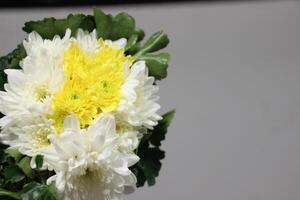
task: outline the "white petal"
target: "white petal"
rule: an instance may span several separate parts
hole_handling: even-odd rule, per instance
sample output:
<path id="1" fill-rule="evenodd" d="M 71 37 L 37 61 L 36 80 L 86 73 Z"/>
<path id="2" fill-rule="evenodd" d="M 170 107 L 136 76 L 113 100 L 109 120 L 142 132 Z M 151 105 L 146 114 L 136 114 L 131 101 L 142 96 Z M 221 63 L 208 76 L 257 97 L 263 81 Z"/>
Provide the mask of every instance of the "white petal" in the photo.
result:
<path id="1" fill-rule="evenodd" d="M 67 115 L 66 119 L 65 119 L 63 124 L 64 130 L 69 130 L 67 129 L 75 130 L 79 130 L 80 128 L 80 123 L 77 117 L 75 116 L 77 115 L 72 114 L 68 116 Z"/>
<path id="2" fill-rule="evenodd" d="M 115 134 L 116 130 L 116 126 L 114 116 L 109 114 L 101 114 L 99 118 L 95 120 L 94 124 L 93 125 L 89 127 L 88 132 L 89 133 L 104 134 L 108 133 Z M 106 131 L 103 133 L 101 133 L 101 129 L 102 130 Z"/>
<path id="3" fill-rule="evenodd" d="M 125 48 L 126 47 L 127 39 L 126 38 L 122 38 L 117 40 L 112 43 L 113 45 L 117 45 L 121 48 Z"/>
<path id="4" fill-rule="evenodd" d="M 6 69 L 4 72 L 7 74 L 8 82 L 12 88 L 17 89 L 15 88 L 20 88 L 20 89 L 24 87 L 24 84 L 26 80 L 26 78 L 21 70 L 10 69 Z"/>

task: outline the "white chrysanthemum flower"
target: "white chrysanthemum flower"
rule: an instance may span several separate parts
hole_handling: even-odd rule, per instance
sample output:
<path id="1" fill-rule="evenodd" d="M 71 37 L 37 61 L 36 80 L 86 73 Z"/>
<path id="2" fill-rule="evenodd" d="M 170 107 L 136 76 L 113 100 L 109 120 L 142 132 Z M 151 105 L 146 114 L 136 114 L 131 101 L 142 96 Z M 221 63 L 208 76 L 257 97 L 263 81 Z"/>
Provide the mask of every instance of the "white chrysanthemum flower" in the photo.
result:
<path id="1" fill-rule="evenodd" d="M 138 61 L 128 70 L 126 80 L 122 86 L 122 90 L 124 97 L 120 102 L 118 110 L 119 113 L 125 121 L 134 126 L 144 126 L 151 129 L 156 125 L 161 118 L 156 112 L 160 109 L 160 105 L 156 102 L 159 98 L 156 94 L 158 90 L 158 86 L 154 85 L 154 77 L 148 77 L 148 71 L 146 65 L 144 61 Z"/>
<path id="2" fill-rule="evenodd" d="M 71 33 L 71 29 L 67 29 L 64 38 L 61 39 L 57 34 L 52 40 L 44 39 L 36 32 L 33 32 L 28 35 L 28 39 L 23 42 L 24 47 L 26 51 L 28 61 L 34 61 L 33 64 L 41 64 L 35 62 L 44 62 L 42 63 L 48 62 L 59 63 L 61 60 L 63 56 L 63 51 L 68 47 Z"/>
<path id="3" fill-rule="evenodd" d="M 4 71 L 7 75 L 8 83 L 4 85 L 5 92 L 1 91 L 0 94 L 0 112 L 6 115 L 0 121 L 0 126 L 4 126 L 16 116 L 33 113 L 49 113 L 50 111 L 51 96 L 61 88 L 64 81 L 64 73 L 61 64 L 65 48 L 67 48 L 69 44 L 70 30 L 67 30 L 65 37 L 61 39 L 57 36 L 52 40 L 43 40 L 39 34 L 35 32 L 29 34 L 28 39 L 23 42 L 27 55 L 20 63 L 22 69 L 18 70 L 14 69 L 8 69 Z"/>
<path id="4" fill-rule="evenodd" d="M 120 151 L 125 152 L 133 152 L 136 148 L 137 150 L 138 144 L 139 146 L 139 141 L 140 135 L 138 131 L 129 131 L 127 132 L 126 132 L 119 134 L 118 140 L 119 144 L 118 143 L 119 149 Z"/>
<path id="5" fill-rule="evenodd" d="M 82 50 L 86 53 L 88 54 L 92 54 L 96 52 L 101 49 L 101 47 L 98 42 L 96 30 L 95 30 L 90 33 L 81 29 L 79 29 L 76 36 L 76 40 L 72 40 L 77 42 Z M 121 39 L 114 41 L 108 40 L 104 40 L 111 45 L 117 45 L 121 48 L 125 48 L 127 41 L 125 38 L 121 38 Z"/>
<path id="6" fill-rule="evenodd" d="M 98 41 L 97 37 L 96 30 L 90 33 L 81 29 L 79 29 L 76 36 L 76 40 L 80 47 L 83 51 L 89 54 L 96 52 L 99 48 Z"/>
<path id="7" fill-rule="evenodd" d="M 118 136 L 118 142 L 119 150 L 123 152 L 134 152 L 134 150 L 136 150 L 139 144 L 141 138 L 144 132 L 146 131 L 145 128 L 141 127 L 136 127 L 131 125 L 127 122 L 122 119 L 122 116 L 115 113 L 116 125 L 117 132 Z"/>
<path id="8" fill-rule="evenodd" d="M 23 154 L 34 157 L 39 154 L 46 149 L 50 148 L 50 142 L 47 136 L 54 135 L 56 131 L 54 129 L 52 120 L 50 120 L 44 117 L 36 115 L 22 115 L 17 118 L 13 120 L 5 126 L 2 129 L 0 136 L 1 142 L 19 150 Z"/>
<path id="9" fill-rule="evenodd" d="M 59 136 L 53 136 L 49 138 L 55 149 L 44 152 L 45 161 L 51 164 L 57 174 L 48 180 L 48 183 L 55 181 L 56 186 L 63 200 L 117 200 L 122 199 L 122 195 L 124 191 L 124 186 L 134 186 L 136 182 L 135 175 L 127 168 L 138 162 L 138 157 L 133 154 L 125 153 L 118 151 L 118 137 L 115 128 L 115 121 L 113 115 L 101 115 L 88 129 L 80 129 L 80 124 L 75 115 L 71 115 L 65 120 L 63 133 Z"/>

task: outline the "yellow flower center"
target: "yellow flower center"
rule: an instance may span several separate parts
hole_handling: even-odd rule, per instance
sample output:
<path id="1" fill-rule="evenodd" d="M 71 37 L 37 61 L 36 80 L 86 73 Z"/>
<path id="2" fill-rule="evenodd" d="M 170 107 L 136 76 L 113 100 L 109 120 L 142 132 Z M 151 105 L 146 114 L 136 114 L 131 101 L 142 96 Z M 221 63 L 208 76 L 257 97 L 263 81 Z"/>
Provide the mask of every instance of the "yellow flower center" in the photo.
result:
<path id="1" fill-rule="evenodd" d="M 42 85 L 42 86 L 35 88 L 36 99 L 39 101 L 43 101 L 47 96 L 50 96 L 50 92 L 47 90 L 47 86 L 46 85 Z"/>
<path id="2" fill-rule="evenodd" d="M 40 129 L 36 130 L 36 131 L 32 133 L 33 143 L 36 148 L 42 148 L 47 146 L 50 145 L 50 141 L 48 139 L 48 135 L 52 134 L 51 133 L 50 129 Z"/>
<path id="3" fill-rule="evenodd" d="M 55 122 L 55 127 L 57 128 L 58 132 L 61 131 L 63 122 L 66 117 L 71 114 L 75 114 L 79 120 L 82 128 L 89 126 L 95 117 L 99 115 L 102 112 L 112 112 L 116 109 L 122 96 L 121 87 L 125 79 L 125 63 L 127 62 L 130 67 L 133 62 L 133 57 L 124 55 L 124 49 L 116 45 L 112 45 L 100 38 L 98 42 L 99 43 L 100 49 L 92 54 L 85 53 L 76 42 L 73 42 L 69 48 L 64 54 L 63 65 L 66 78 L 63 88 L 55 95 L 52 104 L 55 113 L 51 117 Z"/>

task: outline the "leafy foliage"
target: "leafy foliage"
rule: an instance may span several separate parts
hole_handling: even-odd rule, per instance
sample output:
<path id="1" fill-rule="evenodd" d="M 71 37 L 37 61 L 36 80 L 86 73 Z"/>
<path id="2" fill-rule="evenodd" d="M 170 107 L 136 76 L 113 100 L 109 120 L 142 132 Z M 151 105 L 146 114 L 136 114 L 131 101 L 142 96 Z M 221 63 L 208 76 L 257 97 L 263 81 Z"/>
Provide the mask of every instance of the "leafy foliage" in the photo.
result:
<path id="1" fill-rule="evenodd" d="M 161 53 L 156 55 L 147 53 L 145 54 L 144 54 L 137 58 L 140 60 L 144 60 L 146 63 L 148 67 L 149 71 L 149 75 L 154 77 L 159 80 L 163 79 L 163 78 L 167 77 L 167 73 L 168 63 L 170 59 L 170 55 L 167 53 Z"/>
<path id="2" fill-rule="evenodd" d="M 91 31 L 95 28 L 95 24 L 94 17 L 93 17 L 89 15 L 88 16 L 81 14 L 77 14 L 75 15 L 71 14 L 65 19 L 46 18 L 40 21 L 34 21 L 26 22 L 24 27 L 23 28 L 24 31 L 28 33 L 35 31 L 41 35 L 44 39 L 51 39 L 56 35 L 60 35 L 58 36 L 63 37 L 65 34 L 66 29 L 71 29 L 72 33 L 73 37 L 74 36 L 79 28 L 80 28 L 87 31 Z"/>
<path id="3" fill-rule="evenodd" d="M 37 155 L 35 158 L 36 168 L 39 169 L 42 167 L 43 163 L 43 156 L 41 155 Z"/>
<path id="4" fill-rule="evenodd" d="M 145 60 L 149 70 L 149 75 L 155 77 L 158 81 L 167 77 L 167 73 L 168 63 L 170 60 L 170 56 L 168 53 L 152 54 L 151 53 L 159 50 L 164 48 L 168 45 L 169 41 L 169 39 L 167 35 L 161 31 L 152 35 L 140 49 L 137 53 L 136 51 L 135 57 L 139 60 Z"/>
<path id="5" fill-rule="evenodd" d="M 158 51 L 159 50 L 164 48 L 168 45 L 169 41 L 169 39 L 167 35 L 161 31 L 159 31 L 151 36 L 146 42 L 143 46 L 140 51 L 137 55 L 137 56 L 141 55 L 145 53 Z"/>
<path id="6" fill-rule="evenodd" d="M 144 135 L 141 141 L 136 154 L 140 157 L 140 161 L 130 169 L 135 173 L 138 181 L 137 183 L 137 187 L 143 187 L 146 181 L 150 187 L 155 184 L 155 179 L 159 174 L 161 167 L 161 161 L 165 156 L 165 152 L 160 149 L 161 141 L 165 139 L 165 136 L 167 132 L 167 129 L 171 123 L 176 111 L 171 111 L 163 115 L 163 120 L 160 120 L 158 125 L 151 131 L 149 133 Z"/>
<path id="7" fill-rule="evenodd" d="M 58 199 L 58 195 L 54 186 L 53 185 L 49 185 L 41 184 L 36 182 L 32 182 L 30 183 L 25 185 L 23 190 L 22 199 L 31 200 L 56 200 Z"/>
<path id="8" fill-rule="evenodd" d="M 120 13 L 113 18 L 112 27 L 112 31 L 109 39 L 116 40 L 120 38 L 130 38 L 130 36 L 134 33 L 135 29 L 135 19 L 126 13 Z"/>
<path id="9" fill-rule="evenodd" d="M 94 13 L 96 28 L 98 38 L 100 38 L 100 37 L 105 39 L 108 38 L 111 33 L 112 29 L 112 22 L 113 20 L 111 15 L 106 15 L 101 9 L 95 8 L 94 9 Z"/>
<path id="10" fill-rule="evenodd" d="M 50 187 L 44 184 L 46 181 L 53 173 L 45 170 L 43 172 L 39 169 L 32 169 L 30 165 L 31 159 L 30 157 L 23 155 L 16 150 L 12 148 L 7 148 L 3 147 L 0 151 L 0 199 L 29 199 L 36 200 L 53 199 L 57 199 L 56 193 L 52 186 Z M 35 160 L 38 166 L 42 165 L 42 156 L 37 156 Z M 34 191 L 38 196 L 31 197 Z"/>
<path id="11" fill-rule="evenodd" d="M 165 140 L 165 137 L 167 133 L 168 128 L 170 125 L 175 115 L 175 110 L 173 110 L 163 115 L 163 118 L 156 127 L 154 127 L 153 133 L 151 138 L 150 139 L 151 144 L 157 147 L 161 146 L 161 141 Z"/>
<path id="12" fill-rule="evenodd" d="M 20 68 L 19 63 L 22 59 L 26 57 L 26 53 L 24 48 L 23 45 L 19 44 L 17 48 L 10 53 L 5 56 L 1 57 L 0 58 L 0 90 L 3 90 L 4 86 L 4 85 L 7 81 L 7 78 L 5 73 L 4 72 L 5 69 L 16 69 Z"/>
<path id="13" fill-rule="evenodd" d="M 16 183 L 22 181 L 25 177 L 25 175 L 24 175 L 19 167 L 15 165 L 10 165 L 5 168 L 4 169 L 4 175 L 5 179 L 10 181 L 12 183 Z"/>
<path id="14" fill-rule="evenodd" d="M 34 178 L 35 174 L 34 170 L 32 169 L 30 165 L 31 159 L 32 158 L 25 156 L 27 157 L 22 158 L 18 163 L 17 166 L 21 169 L 24 174 L 25 175 L 30 178 Z"/>
<path id="15" fill-rule="evenodd" d="M 7 199 L 5 200 L 12 199 L 21 199 L 20 193 L 16 192 L 13 192 L 0 188 L 0 199 L 4 199 L 2 200 Z"/>

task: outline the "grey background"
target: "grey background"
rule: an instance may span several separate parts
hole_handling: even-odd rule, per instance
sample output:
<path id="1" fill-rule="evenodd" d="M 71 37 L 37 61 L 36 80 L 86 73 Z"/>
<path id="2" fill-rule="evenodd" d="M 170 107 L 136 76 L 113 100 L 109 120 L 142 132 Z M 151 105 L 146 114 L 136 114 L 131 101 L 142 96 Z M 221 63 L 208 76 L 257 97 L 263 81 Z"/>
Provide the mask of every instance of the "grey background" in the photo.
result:
<path id="1" fill-rule="evenodd" d="M 213 200 L 300 200 L 300 194 L 300 85 L 300 2 L 294 1 L 271 2 L 192 4 L 122 7 L 103 7 L 106 11 L 114 13 L 125 11 L 136 17 L 137 24 L 145 29 L 148 34 L 161 29 L 169 33 L 172 42 L 168 48 L 173 58 L 170 66 L 168 79 L 162 82 L 160 93 L 163 112 L 176 107 L 178 113 L 163 147 L 167 152 L 167 157 L 163 162 L 163 169 L 155 187 L 140 189 L 125 199 L 132 200 L 175 200 L 190 199 Z M 22 10 L 0 10 L 0 54 L 5 54 L 14 48 L 25 36 L 21 30 L 23 22 L 32 19 L 39 19 L 43 16 L 65 17 L 69 12 L 91 12 L 91 8 L 66 8 Z"/>

